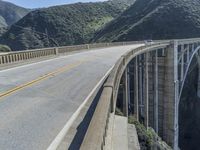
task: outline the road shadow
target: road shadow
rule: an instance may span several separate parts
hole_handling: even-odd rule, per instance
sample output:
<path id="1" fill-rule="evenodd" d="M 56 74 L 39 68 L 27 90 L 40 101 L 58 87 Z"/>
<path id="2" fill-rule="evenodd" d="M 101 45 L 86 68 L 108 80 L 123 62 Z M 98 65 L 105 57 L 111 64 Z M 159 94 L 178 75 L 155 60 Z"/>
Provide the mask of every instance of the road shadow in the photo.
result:
<path id="1" fill-rule="evenodd" d="M 85 135 L 87 131 L 88 127 L 90 123 L 96 107 L 99 101 L 103 88 L 101 87 L 99 91 L 96 95 L 91 104 L 90 107 L 87 112 L 83 120 L 79 125 L 77 128 L 77 131 L 75 136 L 69 147 L 69 150 L 79 150 L 82 143 Z"/>

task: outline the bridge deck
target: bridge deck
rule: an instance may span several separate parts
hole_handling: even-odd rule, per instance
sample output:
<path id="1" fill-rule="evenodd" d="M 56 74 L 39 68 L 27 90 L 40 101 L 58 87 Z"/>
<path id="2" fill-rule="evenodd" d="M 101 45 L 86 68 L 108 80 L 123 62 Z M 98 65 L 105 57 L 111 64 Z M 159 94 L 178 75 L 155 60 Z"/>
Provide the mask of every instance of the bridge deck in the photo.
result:
<path id="1" fill-rule="evenodd" d="M 140 45 L 134 45 L 130 46 L 107 48 L 79 53 L 68 56 L 64 56 L 32 64 L 17 67 L 0 71 L 0 136 L 1 134 L 0 143 L 0 149 L 14 149 L 43 150 L 47 148 L 61 130 L 72 115 L 78 108 L 91 91 L 104 75 L 115 63 L 120 56 L 132 48 L 138 47 Z"/>

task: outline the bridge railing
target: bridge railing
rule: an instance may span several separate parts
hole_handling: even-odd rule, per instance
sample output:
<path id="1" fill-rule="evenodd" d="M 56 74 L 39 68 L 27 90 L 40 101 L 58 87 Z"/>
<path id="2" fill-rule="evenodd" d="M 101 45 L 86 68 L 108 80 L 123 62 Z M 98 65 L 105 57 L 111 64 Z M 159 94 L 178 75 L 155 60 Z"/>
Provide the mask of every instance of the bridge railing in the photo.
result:
<path id="1" fill-rule="evenodd" d="M 48 48 L 44 49 L 30 50 L 25 51 L 11 52 L 4 54 L 0 55 L 0 65 L 3 64 L 7 64 L 20 61 L 36 58 L 41 57 L 47 56 L 56 55 L 56 49 L 52 48 Z"/>
<path id="2" fill-rule="evenodd" d="M 131 41 L 127 42 L 122 42 L 104 43 L 99 43 L 89 44 L 70 46 L 56 47 L 50 48 L 46 48 L 30 50 L 25 50 L 21 51 L 4 53 L 2 55 L 0 52 L 0 65 L 5 64 L 13 63 L 15 62 L 27 60 L 37 58 L 51 56 L 77 51 L 92 49 L 107 47 L 118 46 L 136 44 L 142 44 L 145 42 L 143 41 Z M 195 40 L 199 43 L 199 39 L 195 38 L 197 39 L 189 39 L 179 41 L 181 42 L 194 42 Z M 169 42 L 169 40 L 155 40 L 154 42 L 156 43 L 165 42 Z"/>
<path id="3" fill-rule="evenodd" d="M 147 46 L 142 46 L 138 48 L 132 50 L 128 52 L 119 59 L 115 65 L 107 80 L 104 84 L 102 93 L 100 97 L 99 102 L 96 108 L 91 121 L 80 149 L 83 150 L 96 150 L 103 149 L 103 148 L 105 144 L 105 139 L 107 134 L 108 122 L 110 113 L 115 112 L 116 100 L 117 100 L 118 90 L 121 78 L 126 67 L 129 62 L 136 56 L 143 53 L 157 49 L 164 48 L 170 44 L 170 42 L 169 41 L 165 41 L 163 42 L 154 44 Z"/>
<path id="4" fill-rule="evenodd" d="M 123 42 L 105 43 L 99 43 L 89 44 L 70 46 L 56 47 L 50 48 L 36 49 L 32 50 L 28 50 L 13 52 L 3 53 L 2 55 L 0 52 L 0 65 L 5 64 L 13 63 L 26 60 L 37 58 L 45 57 L 49 56 L 53 56 L 66 53 L 77 51 L 92 49 L 107 47 L 116 46 L 128 45 L 132 44 L 136 44 L 145 43 L 142 41 L 133 41 L 131 42 Z"/>

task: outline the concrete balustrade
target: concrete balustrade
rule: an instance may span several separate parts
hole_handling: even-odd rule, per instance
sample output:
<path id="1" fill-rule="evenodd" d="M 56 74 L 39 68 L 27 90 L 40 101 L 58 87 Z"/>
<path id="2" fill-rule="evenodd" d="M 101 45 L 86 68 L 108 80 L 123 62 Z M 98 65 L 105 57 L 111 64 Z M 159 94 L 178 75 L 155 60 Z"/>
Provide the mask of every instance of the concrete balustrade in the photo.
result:
<path id="1" fill-rule="evenodd" d="M 143 43 L 143 41 L 138 41 L 136 42 L 124 42 L 106 43 L 100 43 L 90 44 L 71 46 L 67 46 L 51 48 L 38 49 L 32 50 L 21 51 L 15 52 L 11 52 L 4 54 L 0 55 L 0 65 L 12 63 L 18 62 L 41 57 L 54 56 L 61 54 L 77 51 L 92 49 L 105 47 L 116 46 L 124 45 L 135 44 Z"/>

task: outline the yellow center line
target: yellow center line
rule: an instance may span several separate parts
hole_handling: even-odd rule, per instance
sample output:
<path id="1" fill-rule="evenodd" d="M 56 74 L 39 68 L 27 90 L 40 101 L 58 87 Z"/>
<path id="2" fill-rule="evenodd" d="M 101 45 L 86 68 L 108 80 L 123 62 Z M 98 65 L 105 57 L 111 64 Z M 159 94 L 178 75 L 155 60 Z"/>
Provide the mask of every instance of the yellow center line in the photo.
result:
<path id="1" fill-rule="evenodd" d="M 68 71 L 71 69 L 76 67 L 82 64 L 85 61 L 82 61 L 72 64 L 67 65 L 54 71 L 44 75 L 38 78 L 36 78 L 36 79 L 21 85 L 17 86 L 16 87 L 9 90 L 5 92 L 1 93 L 0 94 L 0 98 L 2 98 L 12 94 L 18 91 L 31 86 L 32 85 L 47 79 L 58 74 Z"/>

